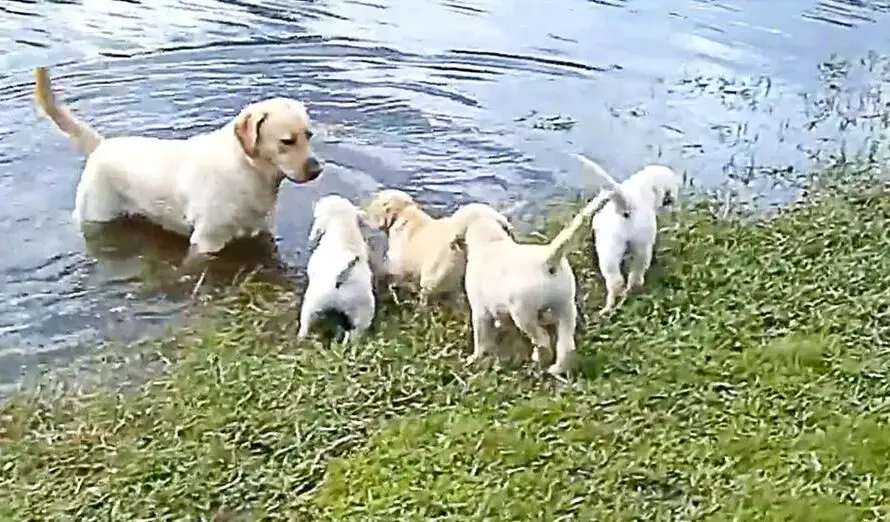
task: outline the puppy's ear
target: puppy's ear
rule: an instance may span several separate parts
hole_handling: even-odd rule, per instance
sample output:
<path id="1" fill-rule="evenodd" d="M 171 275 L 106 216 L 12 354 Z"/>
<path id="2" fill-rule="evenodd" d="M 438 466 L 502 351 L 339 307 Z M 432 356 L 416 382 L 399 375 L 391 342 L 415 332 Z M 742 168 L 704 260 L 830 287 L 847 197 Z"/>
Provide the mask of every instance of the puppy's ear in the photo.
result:
<path id="1" fill-rule="evenodd" d="M 260 130 L 262 125 L 268 116 L 267 112 L 245 112 L 239 117 L 235 123 L 234 132 L 242 148 L 247 156 L 251 157 L 255 157 L 257 153 L 257 149 L 260 139 Z"/>
<path id="2" fill-rule="evenodd" d="M 466 251 L 466 245 L 464 237 L 461 235 L 457 235 L 450 241 L 450 248 L 455 251 Z"/>
<path id="3" fill-rule="evenodd" d="M 368 216 L 368 223 L 370 223 L 372 228 L 388 231 L 395 221 L 395 213 L 392 203 L 388 201 L 376 202 L 369 208 L 373 209 L 370 213 L 366 212 L 366 216 Z"/>
<path id="4" fill-rule="evenodd" d="M 511 223 L 507 220 L 504 220 L 499 223 L 503 229 L 508 235 L 510 238 L 515 240 L 515 229 Z"/>
<path id="5" fill-rule="evenodd" d="M 311 244 L 317 241 L 321 237 L 323 230 L 318 221 L 316 220 L 313 224 L 310 230 L 308 238 L 308 242 Z"/>
<path id="6" fill-rule="evenodd" d="M 394 205 L 390 202 L 387 202 L 383 209 L 382 216 L 382 223 L 384 228 L 388 230 L 390 228 L 394 225 L 397 217 L 398 212 Z"/>
<path id="7" fill-rule="evenodd" d="M 367 212 L 363 209 L 357 209 L 357 218 L 360 226 L 363 225 L 368 228 L 376 228 L 370 217 Z"/>

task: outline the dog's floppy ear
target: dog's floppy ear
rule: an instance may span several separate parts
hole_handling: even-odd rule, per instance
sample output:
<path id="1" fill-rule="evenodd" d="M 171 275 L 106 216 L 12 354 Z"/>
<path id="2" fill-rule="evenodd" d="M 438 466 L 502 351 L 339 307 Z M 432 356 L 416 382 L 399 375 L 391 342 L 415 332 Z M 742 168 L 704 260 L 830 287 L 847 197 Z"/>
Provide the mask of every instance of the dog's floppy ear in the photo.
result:
<path id="1" fill-rule="evenodd" d="M 515 229 L 511 223 L 507 220 L 499 222 L 503 229 L 511 239 L 515 240 Z"/>
<path id="2" fill-rule="evenodd" d="M 466 244 L 464 236 L 460 234 L 456 234 L 452 239 L 449 246 L 452 250 L 459 251 L 466 251 Z"/>
<path id="3" fill-rule="evenodd" d="M 372 228 L 379 229 L 387 231 L 391 228 L 395 221 L 397 212 L 394 207 L 393 203 L 390 201 L 384 201 L 382 202 L 378 202 L 373 205 L 373 218 L 366 212 L 367 219 Z"/>
<path id="4" fill-rule="evenodd" d="M 260 137 L 260 128 L 268 116 L 267 112 L 257 112 L 245 111 L 238 119 L 235 123 L 234 132 L 242 148 L 247 156 L 251 157 L 255 157 L 257 153 L 257 147 Z"/>
<path id="5" fill-rule="evenodd" d="M 376 228 L 372 222 L 367 212 L 363 209 L 357 209 L 357 217 L 359 225 L 363 225 L 368 228 Z"/>
<path id="6" fill-rule="evenodd" d="M 310 230 L 308 238 L 308 242 L 311 244 L 319 240 L 323 233 L 323 229 L 320 225 L 318 220 L 315 220 Z"/>

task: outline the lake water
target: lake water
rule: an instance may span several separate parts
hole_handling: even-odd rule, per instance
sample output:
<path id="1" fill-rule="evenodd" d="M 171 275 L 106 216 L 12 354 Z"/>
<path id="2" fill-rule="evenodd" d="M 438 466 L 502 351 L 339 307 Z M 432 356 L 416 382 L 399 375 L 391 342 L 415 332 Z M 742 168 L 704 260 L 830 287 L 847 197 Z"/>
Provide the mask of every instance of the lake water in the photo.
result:
<path id="1" fill-rule="evenodd" d="M 845 145 L 852 154 L 885 128 L 884 60 L 868 53 L 888 48 L 890 3 L 877 1 L 753 0 L 294 0 L 290 2 L 201 0 L 2 0 L 0 8 L 0 174 L 0 228 L 4 237 L 0 266 L 0 383 L 12 383 L 39 365 L 66 366 L 104 338 L 126 338 L 146 332 L 178 315 L 189 295 L 163 278 L 184 252 L 184 243 L 148 227 L 120 226 L 87 245 L 69 220 L 82 159 L 50 122 L 37 116 L 31 97 L 34 66 L 48 64 L 63 100 L 107 135 L 138 133 L 160 136 L 185 136 L 221 125 L 247 102 L 280 94 L 305 100 L 319 128 L 315 150 L 328 164 L 323 181 L 311 186 L 284 185 L 277 222 L 278 252 L 285 278 L 295 278 L 305 260 L 304 244 L 313 200 L 330 191 L 361 199 L 382 185 L 403 187 L 435 210 L 473 199 L 502 204 L 519 199 L 545 200 L 552 195 L 581 188 L 583 177 L 569 152 L 586 151 L 622 179 L 648 161 L 661 160 L 686 173 L 696 186 L 710 188 L 754 182 L 751 191 L 780 199 L 788 194 L 772 184 Z M 242 251 L 221 264 L 214 281 L 223 282 L 264 255 Z"/>

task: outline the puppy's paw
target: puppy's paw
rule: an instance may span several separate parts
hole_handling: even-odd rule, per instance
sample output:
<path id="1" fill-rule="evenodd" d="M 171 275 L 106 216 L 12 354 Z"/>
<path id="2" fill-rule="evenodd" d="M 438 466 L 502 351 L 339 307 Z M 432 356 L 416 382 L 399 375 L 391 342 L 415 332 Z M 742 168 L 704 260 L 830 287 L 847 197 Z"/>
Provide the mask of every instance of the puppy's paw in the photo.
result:
<path id="1" fill-rule="evenodd" d="M 548 368 L 547 373 L 559 381 L 564 383 L 568 382 L 566 375 L 568 373 L 566 369 L 556 364 L 553 364 Z"/>
<path id="2" fill-rule="evenodd" d="M 389 294 L 391 298 L 393 303 L 397 306 L 401 306 L 401 302 L 397 294 L 395 287 L 391 286 L 389 288 Z"/>
<path id="3" fill-rule="evenodd" d="M 469 356 L 465 359 L 464 364 L 467 366 L 472 365 L 479 359 L 478 355 L 474 353 Z"/>

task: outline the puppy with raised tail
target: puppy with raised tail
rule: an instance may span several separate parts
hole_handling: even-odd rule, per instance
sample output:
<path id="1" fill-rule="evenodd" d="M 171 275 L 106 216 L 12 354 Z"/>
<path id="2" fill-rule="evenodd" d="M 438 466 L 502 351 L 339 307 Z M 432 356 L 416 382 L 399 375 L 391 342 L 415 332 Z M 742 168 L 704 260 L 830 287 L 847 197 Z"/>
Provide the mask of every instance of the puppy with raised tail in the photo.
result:
<path id="1" fill-rule="evenodd" d="M 604 279 L 607 292 L 605 304 L 599 313 L 608 314 L 622 304 L 630 291 L 644 284 L 645 276 L 651 264 L 657 232 L 657 216 L 663 208 L 674 204 L 677 199 L 681 183 L 680 177 L 670 168 L 662 165 L 647 165 L 620 184 L 597 163 L 581 154 L 576 154 L 577 158 L 588 168 L 598 175 L 609 187 L 596 196 L 597 210 L 592 220 L 594 246 L 598 259 L 599 269 Z M 626 258 L 628 262 L 628 273 L 626 282 L 621 270 L 621 264 Z"/>
<path id="2" fill-rule="evenodd" d="M 310 141 L 312 134 L 310 119 L 303 104 L 293 99 L 275 98 L 250 104 L 223 127 L 184 139 L 163 139 L 141 136 L 103 137 L 91 126 L 75 117 L 66 107 L 57 103 L 46 67 L 36 69 L 35 99 L 41 109 L 87 158 L 77 187 L 73 220 L 80 226 L 90 222 L 108 222 L 127 215 L 139 215 L 170 231 L 189 238 L 193 254 L 209 254 L 219 251 L 234 238 L 271 232 L 280 183 L 286 178 L 301 184 L 317 179 L 323 167 L 311 152 Z"/>
<path id="3" fill-rule="evenodd" d="M 298 338 L 306 338 L 313 323 L 323 318 L 334 318 L 345 334 L 343 338 L 344 343 L 360 338 L 370 326 L 375 312 L 372 273 L 369 263 L 368 247 L 360 228 L 367 220 L 365 213 L 342 196 L 330 195 L 317 200 L 314 207 L 314 219 L 309 236 L 310 243 L 317 242 L 307 264 L 308 285 L 304 294 L 301 308 Z"/>
<path id="4" fill-rule="evenodd" d="M 485 218 L 494 221 L 507 233 L 512 234 L 513 228 L 508 218 L 487 204 L 471 203 L 463 205 L 451 215 L 437 219 L 428 214 L 404 191 L 393 189 L 385 189 L 374 194 L 365 208 L 373 225 L 386 232 L 388 245 L 386 255 L 386 271 L 393 280 L 390 288 L 418 283 L 422 303 L 433 295 L 450 293 L 459 290 L 466 263 L 465 253 L 452 240 L 455 236 L 463 234 L 468 224 L 478 219 Z"/>
<path id="5" fill-rule="evenodd" d="M 556 341 L 556 359 L 547 371 L 558 378 L 571 369 L 575 352 L 574 334 L 577 319 L 575 277 L 566 255 L 577 232 L 592 215 L 599 203 L 591 200 L 549 244 L 517 244 L 498 223 L 490 219 L 478 219 L 469 223 L 464 234 L 457 236 L 454 240 L 467 251 L 465 288 L 470 307 L 473 336 L 473 352 L 466 361 L 469 365 L 495 348 L 497 325 L 508 319 L 531 340 L 534 347 L 532 357 L 535 362 L 541 361 L 541 350 L 550 350 L 552 341 L 548 327 L 555 325 Z"/>

